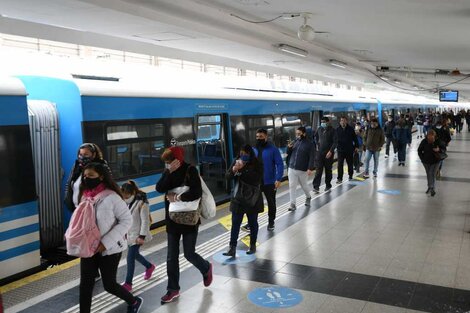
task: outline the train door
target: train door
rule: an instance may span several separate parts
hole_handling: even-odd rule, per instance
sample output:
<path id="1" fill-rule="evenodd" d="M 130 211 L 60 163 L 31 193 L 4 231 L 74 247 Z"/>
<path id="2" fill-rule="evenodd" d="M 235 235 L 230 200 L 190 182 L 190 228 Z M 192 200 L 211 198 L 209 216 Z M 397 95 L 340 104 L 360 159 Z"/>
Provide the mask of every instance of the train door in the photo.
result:
<path id="1" fill-rule="evenodd" d="M 229 187 L 228 180 L 224 177 L 229 164 L 228 142 L 227 137 L 228 133 L 227 128 L 227 118 L 226 114 L 213 114 L 211 115 L 196 115 L 196 140 L 198 160 L 200 172 L 205 182 L 212 193 L 216 201 L 220 201 L 228 197 L 229 191 Z"/>

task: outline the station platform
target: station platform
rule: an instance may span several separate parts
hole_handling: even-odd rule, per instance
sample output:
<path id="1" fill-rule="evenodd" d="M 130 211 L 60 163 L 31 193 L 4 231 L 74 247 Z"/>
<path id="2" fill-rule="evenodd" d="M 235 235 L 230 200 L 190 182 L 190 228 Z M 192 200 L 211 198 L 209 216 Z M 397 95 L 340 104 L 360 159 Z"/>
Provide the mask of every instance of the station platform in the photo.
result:
<path id="1" fill-rule="evenodd" d="M 181 295 L 174 303 L 161 305 L 160 299 L 166 292 L 166 234 L 163 228 L 157 230 L 151 243 L 143 247 L 143 253 L 158 266 L 151 280 L 143 281 L 143 267 L 137 264 L 133 292 L 145 299 L 140 312 L 251 313 L 288 312 L 333 313 L 470 312 L 470 132 L 453 135 L 444 164 L 441 179 L 437 181 L 435 198 L 426 194 L 426 174 L 416 152 L 419 141 L 414 136 L 412 145 L 407 154 L 406 167 L 398 167 L 398 161 L 392 157 L 385 160 L 381 152 L 378 178 L 363 179 L 358 173 L 358 178 L 335 185 L 336 175 L 333 175 L 333 188 L 327 192 L 321 187 L 321 193 L 312 197 L 311 208 L 304 207 L 305 195 L 298 189 L 297 211 L 288 212 L 289 202 L 288 187 L 285 183 L 278 191 L 278 212 L 275 231 L 267 231 L 267 214 L 260 215 L 259 247 L 254 259 L 249 259 L 244 254 L 247 233 L 241 232 L 237 262 L 221 258 L 221 252 L 227 250 L 230 233 L 230 214 L 226 204 L 219 208 L 216 218 L 210 221 L 204 221 L 199 233 L 197 251 L 214 265 L 214 281 L 210 287 L 204 288 L 200 273 L 180 255 Z M 3 299 L 7 312 L 79 312 L 78 303 L 79 262 L 75 260 L 2 287 Z M 92 312 L 125 312 L 127 304 L 105 292 L 99 280 L 95 287 Z M 118 282 L 123 282 L 126 270 L 124 256 L 118 272 Z"/>

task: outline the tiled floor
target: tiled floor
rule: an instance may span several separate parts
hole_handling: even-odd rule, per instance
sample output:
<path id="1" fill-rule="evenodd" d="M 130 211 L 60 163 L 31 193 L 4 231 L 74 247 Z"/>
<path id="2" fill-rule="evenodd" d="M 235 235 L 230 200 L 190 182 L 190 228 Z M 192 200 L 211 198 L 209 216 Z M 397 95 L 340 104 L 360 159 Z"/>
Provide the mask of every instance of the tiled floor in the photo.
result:
<path id="1" fill-rule="evenodd" d="M 176 302 L 161 306 L 158 300 L 166 288 L 165 274 L 157 282 L 141 291 L 145 301 L 142 312 L 245 312 L 281 312 L 393 313 L 418 312 L 470 312 L 470 188 L 470 134 L 462 133 L 449 146 L 449 158 L 445 161 L 442 180 L 437 182 L 437 195 L 433 198 L 425 194 L 426 182 L 423 168 L 416 155 L 417 142 L 410 148 L 406 167 L 399 167 L 393 158 L 380 160 L 379 178 L 366 180 L 364 185 L 351 185 L 347 181 L 326 194 L 322 194 L 312 201 L 312 207 L 308 210 L 299 204 L 297 211 L 286 213 L 279 217 L 274 233 L 267 231 L 265 225 L 260 229 L 257 259 L 252 263 L 233 265 L 214 264 L 215 279 L 212 287 L 204 288 L 199 273 L 192 267 L 182 273 L 182 295 Z M 255 288 L 268 285 L 279 285 L 295 289 L 303 295 L 303 303 L 288 309 L 270 309 L 257 306 L 248 300 L 247 294 Z M 35 312 L 48 301 L 60 302 L 64 298 L 73 306 L 78 302 L 77 288 L 75 287 L 62 294 L 32 306 L 24 312 Z M 199 242 L 202 248 L 205 241 L 222 235 L 226 230 L 217 225 L 201 232 Z M 219 244 L 204 250 L 208 257 L 224 248 Z M 287 203 L 286 186 L 280 190 L 278 205 Z M 124 305 L 109 307 L 105 305 L 101 311 L 122 312 Z M 150 258 L 158 256 L 158 261 L 164 260 L 165 249 L 150 253 Z M 386 195 L 377 190 L 400 190 L 400 195 Z M 118 277 L 122 278 L 124 269 L 120 269 Z M 245 248 L 241 242 L 238 249 Z"/>

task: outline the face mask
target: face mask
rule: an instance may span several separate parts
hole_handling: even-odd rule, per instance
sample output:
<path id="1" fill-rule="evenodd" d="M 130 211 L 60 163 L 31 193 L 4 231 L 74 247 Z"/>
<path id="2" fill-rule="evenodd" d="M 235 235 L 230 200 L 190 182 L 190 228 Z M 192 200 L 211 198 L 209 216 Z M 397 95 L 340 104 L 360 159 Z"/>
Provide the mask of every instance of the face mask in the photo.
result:
<path id="1" fill-rule="evenodd" d="M 321 123 L 321 127 L 326 128 L 327 127 L 327 123 L 323 123 L 325 122 Z"/>
<path id="2" fill-rule="evenodd" d="M 87 157 L 79 155 L 78 158 L 79 165 L 82 167 L 84 167 L 91 162 L 91 158 L 89 157 Z"/>
<path id="3" fill-rule="evenodd" d="M 83 180 L 84 185 L 86 189 L 90 189 L 90 190 L 95 188 L 102 182 L 100 178 L 99 177 L 95 178 L 91 178 L 85 177 Z"/>
<path id="4" fill-rule="evenodd" d="M 441 126 L 436 126 L 437 129 L 441 129 L 443 127 Z"/>
<path id="5" fill-rule="evenodd" d="M 262 139 L 258 139 L 256 141 L 258 146 L 259 145 L 265 145 L 266 144 L 266 140 Z"/>
<path id="6" fill-rule="evenodd" d="M 361 129 L 361 127 L 360 126 L 356 126 L 355 129 L 356 131 L 360 131 Z"/>
<path id="7" fill-rule="evenodd" d="M 129 198 L 124 200 L 126 203 L 127 204 L 131 204 L 135 197 L 134 195 L 130 197 Z"/>
<path id="8" fill-rule="evenodd" d="M 248 155 L 241 155 L 240 158 L 243 162 L 249 162 L 250 160 L 250 156 Z"/>
<path id="9" fill-rule="evenodd" d="M 344 123 L 340 123 L 341 127 L 344 128 L 346 127 L 346 124 Z"/>
<path id="10" fill-rule="evenodd" d="M 390 121 L 390 122 L 394 120 L 391 118 L 389 118 L 388 121 Z"/>

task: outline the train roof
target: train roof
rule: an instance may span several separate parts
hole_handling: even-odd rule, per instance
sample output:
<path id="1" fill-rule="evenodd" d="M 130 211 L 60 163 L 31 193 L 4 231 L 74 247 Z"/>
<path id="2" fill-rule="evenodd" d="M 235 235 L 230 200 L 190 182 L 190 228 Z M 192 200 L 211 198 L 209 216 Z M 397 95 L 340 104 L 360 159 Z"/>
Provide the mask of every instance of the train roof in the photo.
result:
<path id="1" fill-rule="evenodd" d="M 27 93 L 24 86 L 19 79 L 18 79 L 14 77 L 0 77 L 0 95 L 7 96 L 5 95 L 16 96 L 25 96 L 28 94 Z"/>

